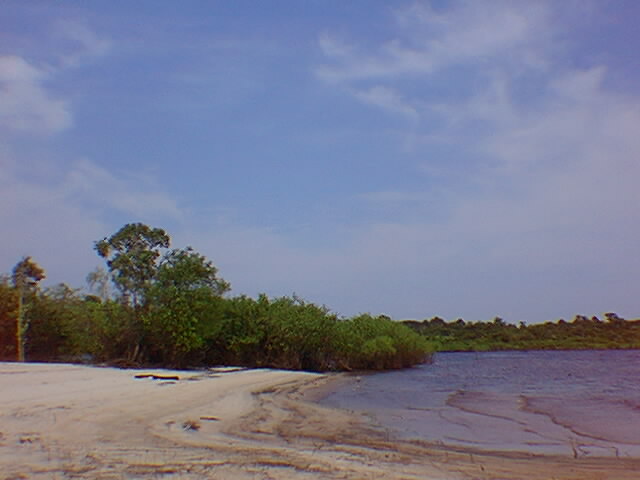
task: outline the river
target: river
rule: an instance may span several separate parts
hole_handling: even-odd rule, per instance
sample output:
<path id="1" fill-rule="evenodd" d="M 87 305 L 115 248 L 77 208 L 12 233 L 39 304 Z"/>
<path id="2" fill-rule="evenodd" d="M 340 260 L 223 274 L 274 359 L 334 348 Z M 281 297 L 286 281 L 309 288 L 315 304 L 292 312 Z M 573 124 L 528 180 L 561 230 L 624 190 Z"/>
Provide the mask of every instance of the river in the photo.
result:
<path id="1" fill-rule="evenodd" d="M 520 451 L 541 454 L 568 455 L 576 457 L 595 456 L 640 457 L 640 351 L 546 351 L 526 352 L 436 353 L 433 363 L 405 370 L 355 376 L 351 381 L 321 400 L 324 405 L 367 413 L 392 436 L 453 446 L 473 447 L 493 451 Z"/>

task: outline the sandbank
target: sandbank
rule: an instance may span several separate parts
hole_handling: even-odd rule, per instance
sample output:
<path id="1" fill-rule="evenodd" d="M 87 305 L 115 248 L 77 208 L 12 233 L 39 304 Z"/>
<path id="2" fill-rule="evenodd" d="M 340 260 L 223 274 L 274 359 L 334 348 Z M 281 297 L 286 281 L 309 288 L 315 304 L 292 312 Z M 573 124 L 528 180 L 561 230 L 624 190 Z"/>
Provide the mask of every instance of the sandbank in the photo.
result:
<path id="1" fill-rule="evenodd" d="M 320 406 L 311 400 L 343 376 L 260 369 L 212 369 L 201 371 L 129 370 L 60 364 L 0 363 L 0 480 L 31 479 L 283 479 L 522 479 L 530 480 L 567 479 L 584 480 L 607 479 L 638 479 L 640 458 L 572 458 L 568 456 L 545 456 L 522 452 L 485 451 L 398 440 L 360 414 Z"/>

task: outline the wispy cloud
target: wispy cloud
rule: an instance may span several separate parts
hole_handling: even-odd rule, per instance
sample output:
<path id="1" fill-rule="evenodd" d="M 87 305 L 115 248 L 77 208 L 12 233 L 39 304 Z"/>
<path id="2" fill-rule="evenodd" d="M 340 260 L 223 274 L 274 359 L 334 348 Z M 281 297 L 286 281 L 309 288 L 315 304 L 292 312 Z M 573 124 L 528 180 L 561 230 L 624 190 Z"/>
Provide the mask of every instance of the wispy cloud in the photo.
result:
<path id="1" fill-rule="evenodd" d="M 351 58 L 355 53 L 353 47 L 327 32 L 322 32 L 318 38 L 318 43 L 321 49 L 326 56 L 332 58 Z"/>
<path id="2" fill-rule="evenodd" d="M 106 234 L 111 227 L 109 219 L 119 215 L 134 221 L 174 220 L 182 217 L 184 212 L 173 198 L 150 177 L 136 172 L 117 172 L 89 160 L 75 160 L 53 150 L 49 152 L 49 143 L 62 133 L 72 131 L 75 125 L 72 100 L 55 88 L 57 77 L 82 67 L 87 62 L 108 52 L 112 42 L 95 33 L 82 22 L 67 20 L 55 24 L 51 50 L 45 59 L 32 60 L 26 56 L 0 56 L 0 188 L 2 199 L 0 206 L 0 222 L 3 226 L 3 249 L 0 256 L 3 271 L 7 271 L 22 255 L 32 255 L 52 273 L 51 277 L 78 282 L 96 261 L 91 248 L 93 241 Z"/>
<path id="3" fill-rule="evenodd" d="M 366 79 L 393 78 L 404 75 L 432 74 L 447 67 L 461 63 L 484 66 L 497 59 L 501 62 L 514 62 L 520 67 L 542 68 L 546 62 L 541 52 L 552 40 L 553 29 L 548 28 L 549 12 L 545 5 L 519 2 L 494 2 L 487 4 L 466 1 L 457 3 L 455 7 L 439 13 L 426 3 L 418 3 L 396 12 L 397 36 L 374 48 L 359 48 L 327 32 L 319 36 L 319 46 L 330 62 L 317 67 L 316 72 L 321 79 L 337 83 Z"/>
<path id="4" fill-rule="evenodd" d="M 383 210 L 396 209 L 403 212 L 396 223 L 378 223 L 377 234 L 360 240 L 369 245 L 359 250 L 386 256 L 391 249 L 398 265 L 407 259 L 449 282 L 455 282 L 448 270 L 452 269 L 469 278 L 480 277 L 494 271 L 493 290 L 482 293 L 516 316 L 518 300 L 527 303 L 526 294 L 499 280 L 517 271 L 527 279 L 546 271 L 546 282 L 562 290 L 562 282 L 574 282 L 563 308 L 578 310 L 612 296 L 611 292 L 593 292 L 593 281 L 574 277 L 578 271 L 602 272 L 603 278 L 633 275 L 625 254 L 635 249 L 632 239 L 640 235 L 640 214 L 633 206 L 640 204 L 640 194 L 633 184 L 640 175 L 640 139 L 634 131 L 640 123 L 640 98 L 608 90 L 606 86 L 607 66 L 597 63 L 581 66 L 568 63 L 559 25 L 554 17 L 559 7 L 547 2 L 502 2 L 482 3 L 461 0 L 445 10 L 436 10 L 423 2 L 396 12 L 397 31 L 388 42 L 364 49 L 325 35 L 319 43 L 328 60 L 315 71 L 319 78 L 391 113 L 399 113 L 392 100 L 402 99 L 401 108 L 425 121 L 423 131 L 407 130 L 416 157 L 443 143 L 450 146 L 449 161 L 417 160 L 416 169 L 427 174 L 438 171 L 436 178 L 455 191 L 438 198 L 444 184 L 429 185 L 424 192 L 382 191 L 360 195 Z M 447 214 L 436 219 L 425 215 L 425 205 L 433 198 Z M 447 94 L 443 82 L 456 82 L 456 95 Z M 379 92 L 377 103 L 365 93 Z M 446 92 L 442 96 L 431 95 L 432 88 Z M 536 285 L 537 292 L 550 291 L 543 285 Z"/>
<path id="5" fill-rule="evenodd" d="M 81 285 L 84 277 L 92 265 L 98 263 L 92 248 L 93 241 L 102 237 L 109 226 L 103 218 L 87 208 L 85 202 L 72 200 L 61 190 L 60 185 L 49 185 L 40 183 L 27 176 L 23 176 L 19 172 L 5 156 L 8 152 L 3 152 L 0 186 L 2 197 L 0 204 L 0 222 L 4 226 L 2 232 L 3 248 L 0 254 L 0 270 L 7 272 L 22 256 L 31 255 L 47 270 L 49 278 Z M 24 168 L 24 158 L 21 165 L 20 171 Z"/>
<path id="6" fill-rule="evenodd" d="M 0 204 L 0 224 L 7 226 L 3 230 L 3 243 L 5 247 L 0 254 L 1 271 L 7 271 L 23 255 L 33 255 L 51 274 L 51 278 L 64 279 L 81 285 L 83 277 L 98 261 L 92 249 L 93 242 L 119 226 L 109 220 L 117 216 L 154 225 L 182 218 L 185 214 L 174 199 L 150 180 L 138 175 L 115 174 L 87 160 L 72 163 L 67 167 L 63 162 L 57 165 L 59 172 L 45 183 L 25 173 L 37 167 L 37 163 L 25 166 L 23 158 L 19 167 L 4 156 L 0 161 L 3 166 L 0 176 L 0 188 L 3 200 Z"/>
<path id="7" fill-rule="evenodd" d="M 99 35 L 91 29 L 83 22 L 76 20 L 66 19 L 56 23 L 54 29 L 54 33 L 58 40 L 68 45 L 58 55 L 60 59 L 60 66 L 65 67 L 77 67 L 84 61 L 89 60 L 94 57 L 99 57 L 108 53 L 112 46 L 112 41 L 105 37 Z"/>
<path id="8" fill-rule="evenodd" d="M 359 100 L 366 104 L 381 108 L 387 111 L 403 115 L 412 119 L 418 119 L 418 113 L 416 108 L 402 98 L 402 95 L 395 90 L 391 88 L 383 86 L 375 86 L 365 90 L 357 90 L 353 93 Z"/>
<path id="9" fill-rule="evenodd" d="M 448 71 L 458 68 L 456 84 L 467 84 L 466 90 L 457 88 L 456 96 L 475 96 L 476 108 L 480 108 L 482 100 L 476 93 L 485 84 L 496 86 L 496 77 L 521 76 L 527 72 L 544 73 L 549 67 L 551 46 L 557 50 L 556 38 L 558 30 L 554 28 L 551 11 L 546 3 L 494 2 L 490 4 L 462 1 L 443 11 L 437 11 L 427 3 L 417 3 L 395 12 L 396 32 L 386 42 L 376 45 L 356 45 L 328 32 L 323 32 L 317 42 L 327 61 L 315 68 L 315 74 L 321 80 L 344 89 L 360 101 L 391 112 L 404 114 L 414 119 L 425 117 L 448 109 L 447 98 L 436 100 L 429 96 L 429 83 L 442 84 Z M 424 99 L 416 95 L 409 96 L 393 85 L 402 80 L 415 82 L 422 78 L 427 82 L 422 89 Z M 498 91 L 492 91 L 490 97 L 483 100 L 493 102 Z"/>
<path id="10" fill-rule="evenodd" d="M 70 14 L 61 24 L 45 19 L 50 42 L 27 41 L 0 62 L 0 221 L 3 225 L 2 271 L 8 271 L 21 255 L 32 254 L 55 276 L 76 283 L 97 261 L 91 242 L 134 220 L 168 228 L 178 245 L 190 244 L 216 262 L 237 293 L 298 294 L 347 314 L 368 311 L 402 317 L 431 316 L 541 320 L 614 309 L 623 315 L 637 314 L 638 204 L 640 98 L 635 91 L 613 91 L 611 80 L 622 76 L 619 64 L 591 51 L 593 43 L 611 48 L 605 40 L 592 38 L 588 46 L 579 45 L 589 29 L 576 23 L 594 13 L 594 25 L 603 26 L 599 2 L 502 0 L 451 0 L 372 7 L 377 27 L 366 21 L 351 31 L 347 22 L 330 29 L 326 17 L 304 17 L 310 28 L 288 30 L 269 23 L 274 17 L 249 18 L 257 33 L 206 30 L 213 24 L 183 12 L 177 22 L 161 11 L 140 29 L 134 13 L 106 35 Z M 121 72 L 137 61 L 133 83 L 127 75 L 106 75 L 95 92 L 96 72 L 83 68 L 97 64 L 102 72 Z M 101 112 L 111 98 L 127 98 L 127 107 Z M 102 27 L 125 12 L 111 3 L 100 10 L 113 15 Z M 257 45 L 271 28 L 278 28 L 279 38 Z M 82 101 L 82 125 L 74 116 L 74 100 Z M 309 32 L 317 42 L 316 56 L 308 50 Z M 175 169 L 175 157 L 188 163 L 187 168 Z M 92 138 L 117 142 L 107 153 L 109 142 L 94 144 Z M 281 44 L 299 42 L 294 54 Z M 302 78 L 306 68 L 315 81 Z"/>
<path id="11" fill-rule="evenodd" d="M 47 90 L 45 83 L 50 73 L 31 64 L 23 58 L 15 56 L 0 56 L 0 128 L 15 132 L 30 132 L 42 134 L 56 133 L 72 126 L 72 115 L 68 101 L 58 98 Z"/>
<path id="12" fill-rule="evenodd" d="M 95 210 L 115 209 L 132 217 L 149 219 L 160 218 L 166 218 L 174 220 L 183 217 L 184 213 L 173 198 L 156 185 L 153 179 L 142 177 L 138 175 L 129 175 L 122 172 L 118 175 L 85 159 L 74 163 L 66 174 L 64 181 L 61 185 L 61 194 L 69 198 L 81 198 L 84 204 L 91 203 Z"/>
<path id="13" fill-rule="evenodd" d="M 61 46 L 57 55 L 59 62 L 37 62 L 24 56 L 10 55 L 0 56 L 0 126 L 6 133 L 15 132 L 39 134 L 55 134 L 73 126 L 73 114 L 70 101 L 55 93 L 48 84 L 59 74 L 70 67 L 77 67 L 89 58 L 105 54 L 109 50 L 110 41 L 97 35 L 84 24 L 76 21 L 67 20 L 57 24 L 55 36 L 69 43 Z"/>

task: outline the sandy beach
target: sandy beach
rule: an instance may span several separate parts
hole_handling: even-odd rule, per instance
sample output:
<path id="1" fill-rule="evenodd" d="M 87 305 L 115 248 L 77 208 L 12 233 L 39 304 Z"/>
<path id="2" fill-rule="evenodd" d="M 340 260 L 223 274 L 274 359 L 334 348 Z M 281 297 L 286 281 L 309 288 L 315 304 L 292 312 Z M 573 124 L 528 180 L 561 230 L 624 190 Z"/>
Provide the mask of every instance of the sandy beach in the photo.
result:
<path id="1" fill-rule="evenodd" d="M 28 364 L 0 363 L 0 479 L 212 479 L 530 479 L 621 480 L 638 478 L 640 459 L 557 456 L 537 456 L 524 452 L 492 452 L 397 440 L 362 416 L 352 412 L 321 407 L 310 400 L 323 389 L 340 380 L 340 376 L 269 370 L 214 369 L 203 371 L 129 370 L 58 364 Z"/>

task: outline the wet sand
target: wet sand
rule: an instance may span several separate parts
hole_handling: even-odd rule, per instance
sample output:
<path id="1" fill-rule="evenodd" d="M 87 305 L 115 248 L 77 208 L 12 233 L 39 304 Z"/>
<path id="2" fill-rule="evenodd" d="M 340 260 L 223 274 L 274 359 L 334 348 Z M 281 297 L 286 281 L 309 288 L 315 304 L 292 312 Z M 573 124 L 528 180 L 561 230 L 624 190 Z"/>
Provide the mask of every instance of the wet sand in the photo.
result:
<path id="1" fill-rule="evenodd" d="M 571 455 L 537 455 L 516 451 L 494 451 L 397 440 L 365 417 L 351 412 L 321 406 L 309 401 L 341 376 L 267 370 L 184 372 L 115 369 L 53 364 L 0 364 L 0 479 L 214 479 L 530 479 L 621 480 L 638 478 L 640 459 L 587 456 L 575 458 Z"/>

